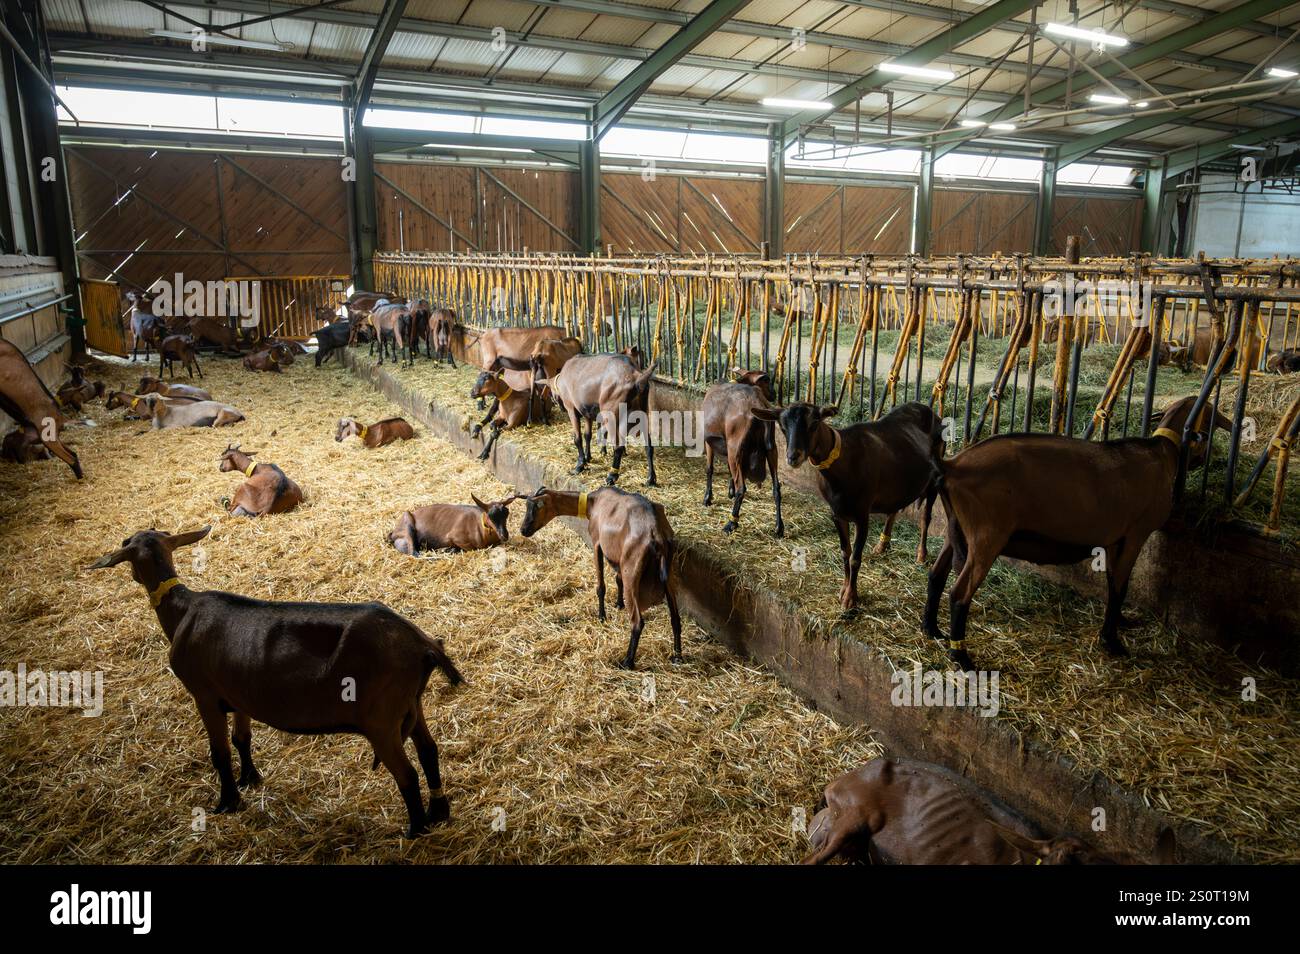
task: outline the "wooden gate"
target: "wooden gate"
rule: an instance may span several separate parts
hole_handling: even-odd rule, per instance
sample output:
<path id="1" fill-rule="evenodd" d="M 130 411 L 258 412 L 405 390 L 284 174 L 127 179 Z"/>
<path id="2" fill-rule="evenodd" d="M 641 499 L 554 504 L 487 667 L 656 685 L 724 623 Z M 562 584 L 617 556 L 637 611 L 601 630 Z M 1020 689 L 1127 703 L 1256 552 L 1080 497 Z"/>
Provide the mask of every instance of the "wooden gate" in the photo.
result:
<path id="1" fill-rule="evenodd" d="M 260 282 L 260 313 L 259 334 L 262 338 L 271 336 L 303 340 L 312 336 L 319 325 L 315 317 L 317 308 L 336 309 L 346 297 L 346 288 L 350 280 L 346 275 L 311 276 L 246 276 L 225 278 L 227 282 Z"/>
<path id="2" fill-rule="evenodd" d="M 88 346 L 98 351 L 123 357 L 128 354 L 128 343 L 124 319 L 124 308 L 118 284 L 114 282 L 82 279 L 80 283 L 82 312 L 85 322 L 85 335 Z"/>

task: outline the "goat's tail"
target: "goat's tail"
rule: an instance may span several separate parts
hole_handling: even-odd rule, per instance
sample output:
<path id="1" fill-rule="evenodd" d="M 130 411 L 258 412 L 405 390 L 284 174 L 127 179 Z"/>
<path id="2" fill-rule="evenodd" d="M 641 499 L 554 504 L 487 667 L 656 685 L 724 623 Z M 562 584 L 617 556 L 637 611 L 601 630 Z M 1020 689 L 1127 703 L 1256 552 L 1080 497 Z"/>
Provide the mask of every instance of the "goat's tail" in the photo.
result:
<path id="1" fill-rule="evenodd" d="M 444 644 L 441 639 L 432 639 L 432 645 L 426 654 L 427 666 L 430 674 L 435 669 L 440 669 L 452 687 L 460 685 L 464 680 L 461 674 L 445 651 Z"/>
<path id="2" fill-rule="evenodd" d="M 945 462 L 942 459 L 930 458 L 930 464 L 932 475 L 931 480 L 931 484 L 940 495 L 947 501 L 947 490 Z"/>

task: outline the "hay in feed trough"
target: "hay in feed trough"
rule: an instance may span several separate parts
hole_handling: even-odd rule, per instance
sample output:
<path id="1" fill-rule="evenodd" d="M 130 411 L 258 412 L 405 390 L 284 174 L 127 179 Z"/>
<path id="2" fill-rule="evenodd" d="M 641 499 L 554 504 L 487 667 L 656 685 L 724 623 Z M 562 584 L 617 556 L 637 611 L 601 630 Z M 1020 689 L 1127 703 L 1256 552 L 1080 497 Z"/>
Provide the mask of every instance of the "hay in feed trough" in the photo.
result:
<path id="1" fill-rule="evenodd" d="M 613 668 L 629 635 L 626 615 L 614 610 L 605 626 L 596 621 L 590 551 L 560 524 L 524 541 L 517 506 L 507 547 L 467 554 L 403 557 L 384 539 L 402 508 L 509 492 L 487 470 L 417 426 L 418 438 L 372 451 L 333 440 L 334 422 L 343 415 L 369 422 L 401 412 L 347 372 L 299 361 L 283 375 L 248 373 L 229 360 L 205 361 L 205 385 L 249 418 L 231 428 L 157 431 L 93 404 L 86 412 L 97 426 L 71 429 L 88 477 L 75 483 L 59 462 L 0 467 L 0 546 L 9 583 L 0 599 L 0 668 L 102 669 L 106 711 L 96 719 L 58 708 L 0 709 L 0 862 L 786 862 L 802 856 L 805 840 L 794 832 L 797 808 L 811 813 L 824 782 L 880 752 L 865 728 L 841 726 L 802 705 L 768 674 L 738 660 L 684 620 L 685 666 L 668 665 L 669 633 L 665 608 L 651 610 L 634 674 Z M 445 642 L 469 683 L 452 692 L 435 676 L 423 703 L 440 750 L 453 820 L 414 842 L 402 838 L 405 810 L 388 772 L 370 770 L 370 747 L 358 737 L 291 737 L 254 724 L 254 754 L 266 779 L 234 816 L 208 816 L 198 832 L 195 811 L 215 804 L 217 789 L 201 724 L 189 695 L 167 669 L 166 642 L 139 585 L 124 567 L 86 573 L 81 569 L 139 528 L 175 530 L 215 524 L 201 551 L 178 551 L 177 572 L 186 583 L 274 599 L 381 600 Z M 217 471 L 217 457 L 230 440 L 257 452 L 302 485 L 305 500 L 293 513 L 255 520 L 226 518 L 220 503 L 243 478 Z M 142 369 L 114 362 L 95 372 L 113 387 L 131 388 Z"/>

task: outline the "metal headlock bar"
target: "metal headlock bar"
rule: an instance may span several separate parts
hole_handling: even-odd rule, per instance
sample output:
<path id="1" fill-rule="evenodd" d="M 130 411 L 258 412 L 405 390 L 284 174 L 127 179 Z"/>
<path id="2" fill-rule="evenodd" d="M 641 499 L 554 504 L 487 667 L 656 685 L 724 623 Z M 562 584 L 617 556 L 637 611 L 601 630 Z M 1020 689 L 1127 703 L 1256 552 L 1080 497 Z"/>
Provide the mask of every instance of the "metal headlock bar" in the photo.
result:
<path id="1" fill-rule="evenodd" d="M 499 325 L 560 324 L 592 351 L 639 347 L 662 380 L 695 390 L 729 378 L 733 368 L 760 368 L 770 373 L 779 400 L 836 404 L 843 419 L 870 420 L 909 400 L 926 400 L 944 420 L 953 449 L 997 433 L 1039 431 L 1088 439 L 1145 436 L 1154 425 L 1159 405 L 1195 390 L 1198 410 L 1218 409 L 1228 387 L 1236 419 L 1226 448 L 1215 447 L 1201 475 L 1200 498 L 1206 499 L 1211 473 L 1222 486 L 1224 504 L 1242 510 L 1270 459 L 1279 465 L 1272 508 L 1245 523 L 1269 532 L 1300 519 L 1286 482 L 1287 453 L 1300 415 L 1293 409 L 1272 427 L 1273 441 L 1261 452 L 1257 422 L 1248 417 L 1250 387 L 1277 352 L 1300 347 L 1300 259 L 1080 258 L 1074 240 L 1063 257 L 1002 255 L 820 257 L 794 254 L 775 261 L 752 255 L 637 255 L 602 257 L 557 253 L 376 253 L 376 288 L 454 309 L 470 329 Z M 1245 482 L 1237 479 L 1238 462 L 1257 460 Z M 1199 382 L 1181 377 L 1195 364 L 1206 368 Z M 1177 494 L 1185 496 L 1188 439 Z M 1281 383 L 1300 388 L 1300 374 Z"/>

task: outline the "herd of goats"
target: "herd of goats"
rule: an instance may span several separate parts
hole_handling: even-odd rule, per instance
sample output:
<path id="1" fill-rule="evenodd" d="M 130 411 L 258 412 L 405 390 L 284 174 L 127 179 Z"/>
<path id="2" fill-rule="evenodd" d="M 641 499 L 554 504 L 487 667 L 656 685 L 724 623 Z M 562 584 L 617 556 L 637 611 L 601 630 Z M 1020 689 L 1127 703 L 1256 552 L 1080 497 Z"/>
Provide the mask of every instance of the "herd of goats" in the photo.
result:
<path id="1" fill-rule="evenodd" d="M 1118 633 L 1130 575 L 1146 539 L 1170 517 L 1184 433 L 1196 399 L 1185 397 L 1165 408 L 1151 436 L 1096 442 L 1038 433 L 997 435 L 946 458 L 942 422 L 925 403 L 902 403 L 880 419 L 835 428 L 836 405 L 776 404 L 771 378 L 761 370 L 734 369 L 732 380 L 712 385 L 700 409 L 706 457 L 705 505 L 711 505 L 715 455 L 726 457 L 731 515 L 723 531 L 736 531 L 748 486 L 771 479 L 777 537 L 783 535 L 777 432 L 782 435 L 789 468 L 809 467 L 838 533 L 842 557 L 841 607 L 852 611 L 871 515 L 886 515 L 876 554 L 886 550 L 896 514 L 915 503 L 922 510 L 918 563 L 927 563 L 927 530 L 936 497 L 947 513 L 946 542 L 931 567 L 922 625 L 963 672 L 975 668 L 965 647 L 968 612 L 975 594 L 999 555 L 1047 565 L 1079 562 L 1104 550 L 1108 593 L 1100 644 L 1114 656 L 1126 653 Z M 170 643 L 170 666 L 196 700 L 221 786 L 217 813 L 238 808 L 241 788 L 261 781 L 250 754 L 252 719 L 289 733 L 361 733 L 394 777 L 406 803 L 411 838 L 449 817 L 435 743 L 419 701 L 434 669 L 455 685 L 462 679 L 442 643 L 384 605 L 274 602 L 214 590 L 193 591 L 178 581 L 172 554 L 208 535 L 208 528 L 175 534 L 142 529 L 92 565 L 94 569 L 129 563 Z M 547 419 L 556 404 L 568 415 L 580 474 L 592 463 L 592 426 L 631 411 L 648 412 L 654 371 L 634 347 L 618 353 L 590 353 L 561 326 L 467 329 L 450 309 L 373 293 L 357 293 L 336 313 L 322 309 L 315 362 L 362 342 L 413 363 L 423 340 L 427 357 L 454 365 L 453 341 L 481 368 L 471 394 L 486 412 L 472 434 L 490 430 L 480 458 L 487 458 L 500 432 Z M 929 763 L 881 758 L 831 782 L 810 832 L 813 863 L 839 856 L 907 863 L 1080 863 L 1112 861 L 1071 836 L 1049 837 L 961 777 Z M 615 574 L 617 608 L 626 608 L 632 628 L 622 668 L 633 669 L 647 609 L 666 602 L 673 632 L 673 662 L 682 662 L 681 623 L 674 592 L 674 536 L 664 505 L 618 487 L 626 435 L 609 428 L 614 447 L 604 485 L 588 492 L 546 488 L 496 501 L 422 506 L 402 513 L 387 539 L 401 553 L 478 550 L 507 543 L 510 506 L 523 500 L 522 534 L 528 538 L 558 516 L 585 520 L 593 549 L 599 619 L 605 620 L 605 565 Z M 21 462 L 57 456 L 82 477 L 80 460 L 58 439 L 66 417 L 93 399 L 159 429 L 224 426 L 243 420 L 242 412 L 193 384 L 175 383 L 175 362 L 202 378 L 196 355 L 201 344 L 242 357 L 248 371 L 277 373 L 305 351 L 298 342 L 269 340 L 246 354 L 236 331 L 213 319 L 192 319 L 185 330 L 170 329 L 137 298 L 131 302 L 132 361 L 140 345 L 159 354 L 159 373 L 142 377 L 136 393 L 109 391 L 74 367 L 71 379 L 51 395 L 18 349 L 0 339 L 0 408 L 19 424 L 3 441 L 4 458 Z M 218 466 L 245 479 L 227 505 L 231 516 L 255 517 L 292 511 L 302 491 L 280 468 L 228 443 Z M 367 451 L 415 436 L 411 424 L 397 417 L 366 425 L 347 417 L 337 422 L 336 441 L 356 437 Z M 1205 408 L 1191 430 L 1190 463 L 1203 464 L 1208 427 L 1228 427 L 1227 420 Z M 412 739 L 431 794 L 427 807 L 403 745 Z M 948 634 L 939 625 L 940 597 L 954 569 Z M 655 486 L 654 449 L 646 435 L 647 483 Z M 1154 858 L 1172 861 L 1172 835 L 1162 838 Z M 250 673 L 248 660 L 269 659 L 277 666 Z M 239 752 L 241 774 L 233 773 L 230 741 Z M 338 690 L 347 678 L 357 687 L 354 697 Z"/>

